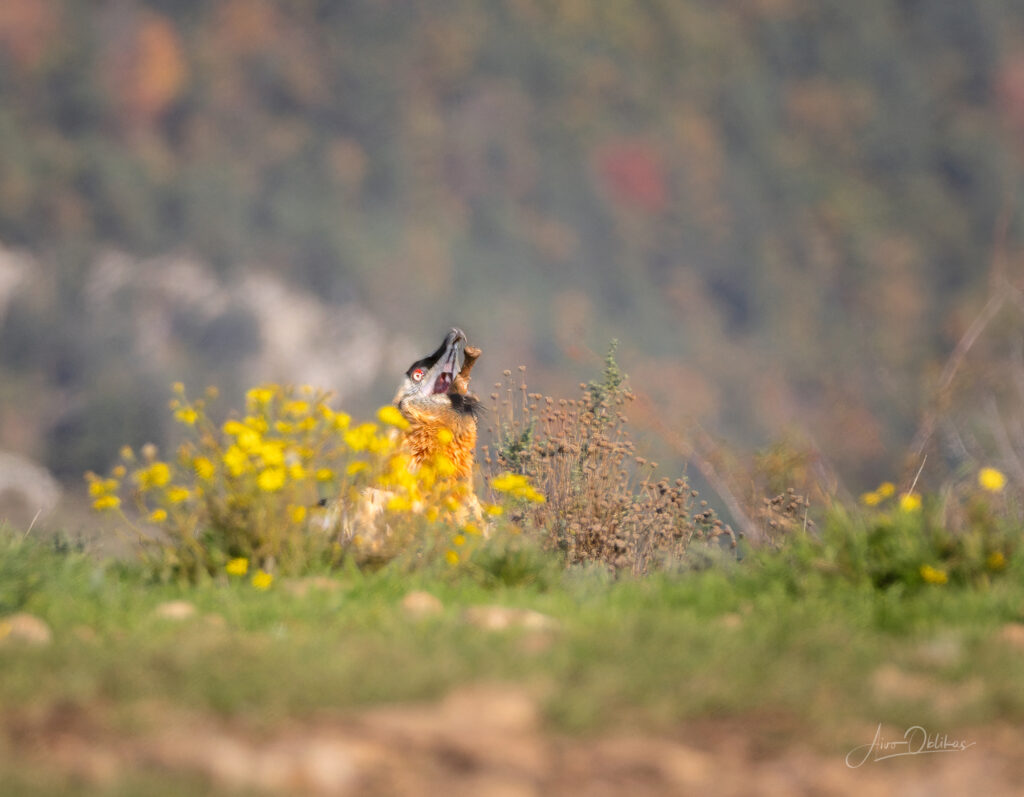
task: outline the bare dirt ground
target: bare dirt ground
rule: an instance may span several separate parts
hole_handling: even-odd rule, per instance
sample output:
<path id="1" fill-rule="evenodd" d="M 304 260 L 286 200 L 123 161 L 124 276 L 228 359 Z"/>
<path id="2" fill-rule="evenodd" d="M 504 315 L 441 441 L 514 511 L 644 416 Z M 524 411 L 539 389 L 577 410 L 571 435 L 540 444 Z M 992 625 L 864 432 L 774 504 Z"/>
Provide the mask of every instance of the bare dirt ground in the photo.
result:
<path id="1" fill-rule="evenodd" d="M 214 788 L 296 795 L 472 795 L 476 796 L 717 794 L 726 795 L 1018 795 L 1024 787 L 1024 731 L 1003 727 L 959 729 L 955 736 L 972 744 L 967 750 L 909 756 L 848 767 L 844 749 L 828 753 L 820 739 L 805 739 L 786 719 L 758 716 L 687 723 L 671 735 L 634 735 L 625 732 L 580 738 L 544 730 L 535 698 L 514 687 L 485 685 L 461 688 L 437 703 L 381 707 L 299 723 L 287 720 L 258 729 L 203 715 L 189 715 L 164 706 L 139 706 L 129 723 L 98 707 L 62 706 L 3 718 L 0 752 L 8 761 L 60 770 L 81 783 L 111 787 L 127 774 L 174 772 L 203 776 Z M 855 736 L 870 744 L 877 728 L 866 728 Z M 886 739 L 902 738 L 903 729 L 885 729 Z"/>

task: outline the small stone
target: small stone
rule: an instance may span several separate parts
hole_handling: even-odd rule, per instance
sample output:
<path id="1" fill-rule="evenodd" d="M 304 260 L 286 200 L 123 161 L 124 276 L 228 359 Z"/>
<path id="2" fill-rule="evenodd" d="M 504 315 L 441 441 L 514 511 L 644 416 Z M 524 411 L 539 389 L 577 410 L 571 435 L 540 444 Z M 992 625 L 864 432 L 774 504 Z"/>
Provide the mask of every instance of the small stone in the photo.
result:
<path id="1" fill-rule="evenodd" d="M 187 601 L 181 600 L 176 600 L 159 604 L 153 612 L 159 618 L 179 621 L 187 619 L 195 615 L 197 611 L 195 605 Z"/>
<path id="2" fill-rule="evenodd" d="M 443 610 L 443 604 L 436 596 L 424 591 L 414 591 L 409 593 L 403 598 L 401 605 L 407 616 L 417 619 L 440 614 Z"/>
<path id="3" fill-rule="evenodd" d="M 518 628 L 536 631 L 555 630 L 558 626 L 558 622 L 554 618 L 532 610 L 526 609 L 505 607 L 496 605 L 473 606 L 465 611 L 464 618 L 470 624 L 486 630 L 498 631 L 513 628 Z"/>
<path id="4" fill-rule="evenodd" d="M 998 634 L 998 638 L 1004 642 L 1014 647 L 1024 649 L 1024 623 L 1015 622 L 1003 625 Z"/>
<path id="5" fill-rule="evenodd" d="M 33 645 L 46 645 L 52 641 L 52 633 L 47 623 L 35 616 L 27 613 L 17 613 L 0 619 L 0 643 L 13 642 L 20 642 Z"/>

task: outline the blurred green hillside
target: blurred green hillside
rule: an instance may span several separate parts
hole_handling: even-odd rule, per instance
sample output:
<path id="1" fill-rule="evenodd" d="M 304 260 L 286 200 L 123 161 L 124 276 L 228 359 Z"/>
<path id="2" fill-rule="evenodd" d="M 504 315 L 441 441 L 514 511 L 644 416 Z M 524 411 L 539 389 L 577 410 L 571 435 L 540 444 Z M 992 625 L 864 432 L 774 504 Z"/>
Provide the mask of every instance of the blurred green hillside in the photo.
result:
<path id="1" fill-rule="evenodd" d="M 609 338 L 621 340 L 619 359 L 644 399 L 633 413 L 671 455 L 681 456 L 693 421 L 742 447 L 762 446 L 788 433 L 820 453 L 854 489 L 896 472 L 948 355 L 987 297 L 993 248 L 1001 240 L 1006 279 L 1021 271 L 1024 143 L 1024 5 L 1014 0 L 647 0 L 501 0 L 453 2 L 286 0 L 4 0 L 0 5 L 0 246 L 32 266 L 0 308 L 0 444 L 37 457 L 65 476 L 104 465 L 117 446 L 157 434 L 170 379 L 236 385 L 238 363 L 260 352 L 260 313 L 228 299 L 195 318 L 182 310 L 158 332 L 174 357 L 156 362 L 134 349 L 148 310 L 130 275 L 164 271 L 160 257 L 187 258 L 211 284 L 231 295 L 245 275 L 264 273 L 332 308 L 361 308 L 385 331 L 433 347 L 448 325 L 459 324 L 485 349 L 476 387 L 484 395 L 503 368 L 526 363 L 532 388 L 563 395 L 597 372 Z M 1024 324 L 1004 317 L 973 355 L 967 408 L 998 379 Z M 120 290 L 107 304 L 91 304 L 113 252 L 122 260 Z M 372 407 L 389 399 L 395 371 L 373 375 L 359 400 Z M 974 450 L 966 444 L 945 452 L 951 466 Z"/>

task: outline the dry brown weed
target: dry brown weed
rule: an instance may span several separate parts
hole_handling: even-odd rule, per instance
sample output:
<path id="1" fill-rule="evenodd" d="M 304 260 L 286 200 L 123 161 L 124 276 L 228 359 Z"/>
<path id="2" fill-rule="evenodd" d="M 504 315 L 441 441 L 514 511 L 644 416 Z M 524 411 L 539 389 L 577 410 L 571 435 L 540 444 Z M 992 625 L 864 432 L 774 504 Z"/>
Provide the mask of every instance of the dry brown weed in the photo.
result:
<path id="1" fill-rule="evenodd" d="M 541 535 L 546 546 L 563 551 L 567 564 L 598 561 L 617 571 L 639 574 L 680 563 L 693 542 L 723 542 L 735 548 L 735 534 L 691 488 L 685 477 L 656 479 L 657 464 L 638 456 L 624 410 L 634 397 L 614 359 L 614 345 L 607 356 L 602 381 L 581 384 L 578 399 L 556 399 L 529 391 L 525 381 L 525 367 L 504 373 L 504 381 L 495 384 L 488 432 L 491 443 L 484 446 L 484 465 L 489 477 L 505 471 L 525 474 L 546 497 L 546 503 L 523 505 L 516 520 Z"/>

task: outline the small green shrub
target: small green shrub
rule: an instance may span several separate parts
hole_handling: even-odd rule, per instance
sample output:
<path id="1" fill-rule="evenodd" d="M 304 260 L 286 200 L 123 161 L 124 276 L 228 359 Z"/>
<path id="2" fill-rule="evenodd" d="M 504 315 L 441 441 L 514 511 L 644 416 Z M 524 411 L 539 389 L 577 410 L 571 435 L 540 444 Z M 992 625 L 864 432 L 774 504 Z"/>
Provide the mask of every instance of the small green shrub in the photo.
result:
<path id="1" fill-rule="evenodd" d="M 861 497 L 863 507 L 855 509 L 836 505 L 826 514 L 821 534 L 793 531 L 775 544 L 785 566 L 778 576 L 794 585 L 808 573 L 827 578 L 837 578 L 877 590 L 943 588 L 954 586 L 983 588 L 1010 571 L 1022 554 L 1020 526 L 1005 514 L 1001 497 L 985 494 L 985 488 L 958 496 L 920 496 L 911 492 L 897 496 L 893 485 L 885 483 L 876 490 Z M 960 516 L 957 523 L 950 522 L 951 513 Z M 760 559 L 766 561 L 770 553 Z"/>

